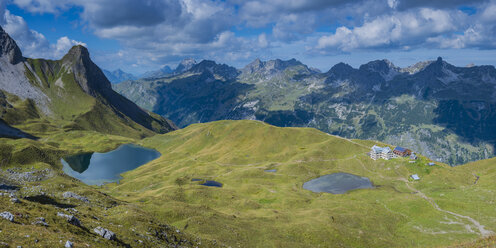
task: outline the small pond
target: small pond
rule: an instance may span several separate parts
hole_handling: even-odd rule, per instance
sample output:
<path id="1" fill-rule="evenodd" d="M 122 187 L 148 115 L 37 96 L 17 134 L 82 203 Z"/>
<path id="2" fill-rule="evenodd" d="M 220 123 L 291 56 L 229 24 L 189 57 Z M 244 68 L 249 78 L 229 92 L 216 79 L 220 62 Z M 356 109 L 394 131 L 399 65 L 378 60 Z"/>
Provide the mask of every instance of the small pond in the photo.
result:
<path id="1" fill-rule="evenodd" d="M 315 192 L 325 192 L 335 194 L 343 194 L 350 190 L 359 189 L 374 188 L 371 182 L 368 178 L 346 173 L 335 173 L 331 174 L 328 174 L 304 183 L 302 188 Z"/>
<path id="2" fill-rule="evenodd" d="M 199 185 L 201 185 L 211 187 L 221 187 L 224 185 L 221 183 L 216 181 L 210 180 L 206 180 L 195 178 L 194 178 L 190 181 L 197 182 L 204 182 Z"/>
<path id="3" fill-rule="evenodd" d="M 112 151 L 105 153 L 87 153 L 70 156 L 61 159 L 63 166 L 63 171 L 68 175 L 78 179 L 89 185 L 100 185 L 111 182 L 117 182 L 122 178 L 120 174 L 136 168 L 161 156 L 161 155 L 158 151 L 131 144 L 125 144 Z"/>
<path id="4" fill-rule="evenodd" d="M 278 171 L 275 169 L 267 169 L 269 170 L 265 170 L 265 172 L 274 173 Z"/>

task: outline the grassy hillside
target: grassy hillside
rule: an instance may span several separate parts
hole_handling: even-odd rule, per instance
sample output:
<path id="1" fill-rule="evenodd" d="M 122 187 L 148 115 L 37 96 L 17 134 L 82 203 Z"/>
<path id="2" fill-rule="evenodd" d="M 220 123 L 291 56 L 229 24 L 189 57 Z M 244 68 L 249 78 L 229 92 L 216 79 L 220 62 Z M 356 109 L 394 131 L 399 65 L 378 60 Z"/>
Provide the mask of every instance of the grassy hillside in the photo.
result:
<path id="1" fill-rule="evenodd" d="M 13 223 L 0 217 L 0 247 L 63 247 L 67 239 L 74 243 L 74 247 L 178 247 L 216 247 L 217 245 L 207 240 L 201 240 L 194 236 L 180 232 L 174 227 L 155 219 L 154 215 L 142 210 L 139 205 L 118 200 L 103 193 L 97 187 L 89 186 L 64 174 L 61 169 L 60 157 L 70 154 L 99 151 L 103 152 L 111 150 L 124 143 L 136 142 L 135 139 L 98 133 L 93 131 L 70 131 L 53 134 L 49 137 L 43 137 L 37 140 L 20 139 L 16 140 L 0 138 L 0 194 L 0 213 L 6 211 L 15 215 Z M 106 228 L 114 232 L 117 237 L 117 241 L 110 241 L 96 235 L 93 229 L 98 226 Z M 56 216 L 60 212 L 74 216 L 80 220 L 81 226 L 75 226 L 69 223 L 63 218 Z M 88 202 L 81 201 L 73 198 L 63 198 L 63 192 L 73 192 L 87 198 Z M 13 193 L 20 202 L 14 204 L 5 190 L 13 186 L 18 189 Z M 39 217 L 43 217 L 48 225 L 35 224 Z"/>
<path id="2" fill-rule="evenodd" d="M 145 146 L 157 149 L 164 156 L 135 170 L 125 173 L 121 183 L 104 186 L 104 190 L 118 199 L 126 199 L 155 214 L 157 220 L 166 221 L 189 232 L 233 246 L 252 247 L 435 247 L 469 243 L 492 234 L 496 227 L 494 206 L 495 174 L 493 160 L 481 162 L 475 166 L 469 165 L 453 168 L 443 164 L 430 167 L 426 165 L 429 160 L 423 157 L 413 164 L 402 158 L 389 161 L 372 161 L 366 154 L 375 142 L 343 139 L 309 128 L 280 128 L 254 121 L 220 121 L 211 123 L 192 125 L 184 129 L 148 138 L 139 143 Z M 303 183 L 311 179 L 335 172 L 346 172 L 370 178 L 376 188 L 352 191 L 341 195 L 311 192 L 302 188 Z M 206 187 L 191 179 L 215 180 L 224 184 L 222 188 Z M 422 180 L 415 182 L 408 178 L 412 174 L 419 174 Z M 277 169 L 275 173 L 264 172 L 268 169 Z M 476 184 L 474 174 L 480 176 Z"/>

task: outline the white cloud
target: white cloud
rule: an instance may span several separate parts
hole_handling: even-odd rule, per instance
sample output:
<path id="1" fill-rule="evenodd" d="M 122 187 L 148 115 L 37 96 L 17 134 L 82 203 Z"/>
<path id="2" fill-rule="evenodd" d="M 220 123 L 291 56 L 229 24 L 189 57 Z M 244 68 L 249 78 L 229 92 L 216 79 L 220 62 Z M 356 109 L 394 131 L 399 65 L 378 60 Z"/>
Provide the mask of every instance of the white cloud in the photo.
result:
<path id="1" fill-rule="evenodd" d="M 430 37 L 434 37 L 455 31 L 464 26 L 466 22 L 466 16 L 461 15 L 459 11 L 452 12 L 443 10 L 436 10 L 425 8 L 412 11 L 400 12 L 379 16 L 358 26 L 353 28 L 341 27 L 337 28 L 335 33 L 321 37 L 318 42 L 317 49 L 338 49 L 344 51 L 350 51 L 354 49 L 365 48 L 392 48 L 411 47 L 421 45 Z"/>
<path id="2" fill-rule="evenodd" d="M 267 35 L 265 33 L 261 33 L 258 37 L 258 43 L 259 47 L 264 48 L 268 47 L 269 45 L 269 41 L 267 39 Z"/>
<path id="3" fill-rule="evenodd" d="M 68 0 L 55 0 L 57 1 L 49 0 L 13 0 L 14 3 L 20 7 L 34 13 L 57 13 L 60 9 L 64 9 L 68 4 Z"/>
<path id="4" fill-rule="evenodd" d="M 66 54 L 69 49 L 76 45 L 80 45 L 87 46 L 85 43 L 78 41 L 70 39 L 66 36 L 65 36 L 58 39 L 56 44 L 53 44 L 50 46 L 53 51 L 54 49 L 53 55 L 54 57 L 59 58 Z"/>
<path id="5" fill-rule="evenodd" d="M 11 14 L 10 11 L 5 9 L 5 6 L 0 5 L 0 15 L 0 24 L 9 35 L 14 39 L 21 49 L 24 56 L 28 57 L 39 58 L 58 59 L 64 55 L 73 45 L 86 45 L 84 43 L 69 39 L 68 37 L 63 37 L 59 38 L 56 44 L 51 44 L 44 35 L 34 30 L 30 29 L 26 22 L 22 17 Z"/>
<path id="6" fill-rule="evenodd" d="M 155 0 L 138 1 L 134 0 L 10 0 L 26 11 L 36 13 L 60 13 L 74 7 L 81 9 L 80 20 L 83 29 L 89 30 L 100 37 L 119 41 L 122 46 L 122 51 L 109 54 L 102 52 L 93 56 L 103 64 L 114 58 L 120 63 L 133 64 L 151 67 L 177 61 L 184 57 L 207 58 L 219 60 L 226 63 L 250 57 L 262 57 L 278 53 L 273 56 L 321 53 L 340 53 L 364 49 L 375 50 L 408 50 L 422 47 L 435 48 L 480 48 L 495 47 L 496 0 L 456 0 L 444 1 L 422 0 L 266 0 Z M 23 33 L 30 37 L 24 39 L 19 35 L 24 50 L 28 51 L 31 44 L 46 44 L 41 47 L 53 47 L 57 52 L 56 44 L 48 45 L 44 36 L 34 31 L 27 33 L 25 27 Z M 476 14 L 468 15 L 457 9 L 461 5 L 476 8 Z M 60 44 L 78 43 L 67 38 Z M 36 36 L 39 42 L 30 44 Z M 31 51 L 42 51 L 33 47 Z"/>

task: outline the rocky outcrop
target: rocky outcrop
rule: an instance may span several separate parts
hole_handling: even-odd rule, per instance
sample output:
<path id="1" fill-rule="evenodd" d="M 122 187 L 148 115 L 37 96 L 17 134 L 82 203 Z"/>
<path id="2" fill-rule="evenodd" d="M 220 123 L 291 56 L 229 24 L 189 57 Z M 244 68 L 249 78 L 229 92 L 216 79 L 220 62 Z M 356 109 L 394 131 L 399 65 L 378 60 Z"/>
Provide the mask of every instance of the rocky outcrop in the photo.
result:
<path id="1" fill-rule="evenodd" d="M 31 224 L 36 225 L 45 226 L 49 226 L 45 219 L 46 218 L 41 217 L 37 217 L 39 218 L 36 218 L 34 222 Z"/>
<path id="2" fill-rule="evenodd" d="M 103 228 L 99 226 L 94 229 L 94 232 L 99 235 L 106 239 L 111 240 L 115 240 L 116 238 L 116 234 L 111 231 L 107 229 Z"/>
<path id="3" fill-rule="evenodd" d="M 15 221 L 14 220 L 14 215 L 9 212 L 2 212 L 1 214 L 0 212 L 0 217 L 5 219 L 11 222 Z"/>
<path id="4" fill-rule="evenodd" d="M 89 203 L 89 201 L 87 197 L 81 196 L 75 193 L 71 192 L 67 191 L 69 192 L 65 192 L 61 195 L 65 198 L 73 198 L 81 201 L 87 203 Z"/>
<path id="5" fill-rule="evenodd" d="M 80 220 L 73 215 L 68 215 L 60 212 L 56 214 L 58 215 L 57 216 L 61 217 L 66 219 L 68 223 L 69 223 L 76 226 L 81 226 L 81 224 Z"/>

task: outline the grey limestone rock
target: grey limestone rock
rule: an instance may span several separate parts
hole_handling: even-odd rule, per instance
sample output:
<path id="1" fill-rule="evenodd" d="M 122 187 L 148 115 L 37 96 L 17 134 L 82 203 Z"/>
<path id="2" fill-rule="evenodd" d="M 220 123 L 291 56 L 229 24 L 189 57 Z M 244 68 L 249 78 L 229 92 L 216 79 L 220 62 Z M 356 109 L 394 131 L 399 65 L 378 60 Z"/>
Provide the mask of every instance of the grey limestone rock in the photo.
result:
<path id="1" fill-rule="evenodd" d="M 111 231 L 107 229 L 100 227 L 98 227 L 94 229 L 94 232 L 103 237 L 106 239 L 111 240 L 115 240 L 116 238 L 116 234 Z"/>
<path id="2" fill-rule="evenodd" d="M 14 215 L 9 212 L 2 212 L 1 214 L 0 212 L 0 217 L 1 217 L 11 222 L 15 221 L 14 220 Z"/>
<path id="3" fill-rule="evenodd" d="M 87 197 L 81 196 L 75 193 L 68 191 L 66 192 L 64 192 L 62 196 L 65 198 L 72 198 L 82 201 L 86 203 L 89 203 L 89 201 Z"/>
<path id="4" fill-rule="evenodd" d="M 57 216 L 65 218 L 68 222 L 69 223 L 76 226 L 81 226 L 80 220 L 78 219 L 73 215 L 68 215 L 60 212 L 56 214 L 58 215 Z"/>

